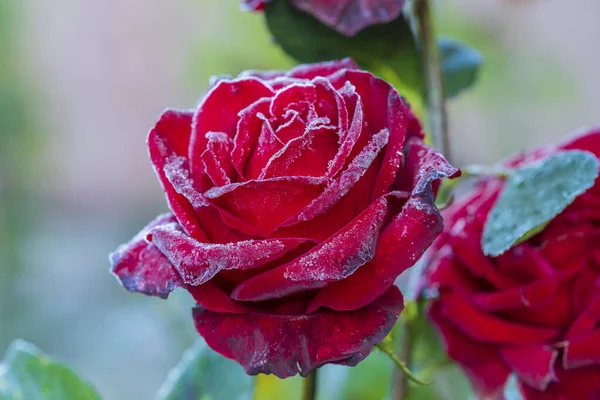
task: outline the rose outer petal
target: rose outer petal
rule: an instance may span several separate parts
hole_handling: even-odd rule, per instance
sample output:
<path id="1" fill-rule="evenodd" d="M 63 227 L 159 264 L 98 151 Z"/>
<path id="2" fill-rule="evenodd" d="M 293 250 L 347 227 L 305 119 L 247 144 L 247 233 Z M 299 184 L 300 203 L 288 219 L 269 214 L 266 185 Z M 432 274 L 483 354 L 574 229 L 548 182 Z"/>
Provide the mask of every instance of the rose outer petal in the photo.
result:
<path id="1" fill-rule="evenodd" d="M 383 231 L 380 235 L 374 259 L 359 269 L 354 274 L 343 280 L 329 284 L 319 292 L 309 307 L 309 312 L 321 307 L 326 307 L 338 310 L 349 310 L 359 308 L 372 301 L 388 289 L 402 272 L 413 265 L 443 229 L 443 220 L 434 204 L 432 184 L 435 180 L 456 175 L 457 170 L 448 164 L 439 153 L 427 146 L 418 138 L 411 138 L 406 148 L 407 155 L 406 168 L 413 177 L 411 198 L 405 203 L 402 210 Z"/>
<path id="2" fill-rule="evenodd" d="M 439 332 L 445 345 L 448 356 L 460 365 L 469 379 L 476 393 L 483 399 L 495 399 L 500 398 L 506 381 L 511 373 L 510 369 L 499 358 L 497 346 L 473 340 L 465 335 L 461 330 L 444 316 L 441 310 L 441 301 L 436 301 L 430 306 L 429 315 Z"/>
<path id="3" fill-rule="evenodd" d="M 398 17 L 402 11 L 405 0 L 292 0 L 292 4 L 298 8 L 312 15 L 319 20 L 343 34 L 347 36 L 353 36 L 366 27 L 378 24 L 390 22 Z"/>
<path id="4" fill-rule="evenodd" d="M 541 390 L 545 390 L 551 382 L 557 379 L 554 369 L 554 365 L 558 355 L 558 351 L 542 344 L 537 346 L 519 347 L 505 347 L 499 349 L 499 353 L 503 360 L 516 375 L 518 379 L 530 386 Z"/>
<path id="5" fill-rule="evenodd" d="M 256 268 L 272 260 L 281 256 L 302 242 L 298 239 L 279 239 L 249 240 L 232 243 L 222 244 L 201 243 L 179 231 L 172 225 L 164 225 L 151 229 L 152 241 L 169 260 L 177 270 L 186 284 L 195 286 L 200 285 L 210 280 L 221 270 L 242 270 Z"/>
<path id="6" fill-rule="evenodd" d="M 110 254 L 111 272 L 128 291 L 142 293 L 147 295 L 165 298 L 176 288 L 183 284 L 181 277 L 169 261 L 156 246 L 146 241 L 146 237 L 151 229 L 160 226 L 173 223 L 176 219 L 170 214 L 162 214 L 151 222 L 129 242 L 118 247 L 116 251 Z"/>
<path id="7" fill-rule="evenodd" d="M 256 77 L 265 80 L 272 85 L 282 78 L 290 78 L 296 80 L 311 80 L 318 77 L 327 77 L 341 70 L 356 70 L 360 68 L 352 58 L 345 58 L 344 59 L 328 61 L 311 64 L 301 64 L 288 71 L 286 70 L 265 71 L 249 70 L 244 71 L 238 76 L 243 77 Z"/>
<path id="8" fill-rule="evenodd" d="M 396 287 L 392 287 L 383 296 L 373 303 L 358 310 L 346 312 L 323 311 L 310 315 L 278 315 L 255 313 L 237 315 L 216 313 L 199 308 L 195 309 L 193 313 L 196 328 L 210 347 L 219 353 L 240 363 L 248 374 L 255 375 L 259 373 L 274 374 L 280 378 L 285 378 L 299 373 L 304 377 L 316 368 L 328 363 L 335 363 L 354 366 L 366 357 L 373 346 L 381 341 L 389 333 L 403 308 L 402 295 Z"/>
<path id="9" fill-rule="evenodd" d="M 192 205 L 186 197 L 175 190 L 165 174 L 164 167 L 169 157 L 178 156 L 184 157 L 186 146 L 189 142 L 192 117 L 192 111 L 173 110 L 169 109 L 163 113 L 155 127 L 150 132 L 147 139 L 148 148 L 151 162 L 161 184 L 171 210 L 184 230 L 191 236 L 199 240 L 206 240 L 206 236 L 197 218 Z"/>
<path id="10" fill-rule="evenodd" d="M 386 198 L 382 197 L 340 231 L 327 240 L 314 247 L 311 251 L 287 264 L 281 266 L 248 279 L 235 288 L 231 294 L 232 298 L 242 301 L 260 301 L 284 297 L 301 291 L 323 287 L 328 282 L 336 281 L 346 278 L 361 266 L 372 259 L 375 252 L 378 236 L 388 210 L 388 202 Z"/>

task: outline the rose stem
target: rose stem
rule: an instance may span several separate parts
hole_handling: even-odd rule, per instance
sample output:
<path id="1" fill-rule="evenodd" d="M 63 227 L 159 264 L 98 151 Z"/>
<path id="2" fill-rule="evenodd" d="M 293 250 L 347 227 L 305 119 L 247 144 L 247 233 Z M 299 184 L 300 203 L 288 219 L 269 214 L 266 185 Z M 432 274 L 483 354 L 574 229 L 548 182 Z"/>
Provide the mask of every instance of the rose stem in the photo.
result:
<path id="1" fill-rule="evenodd" d="M 410 388 L 407 375 L 401 368 L 397 368 L 393 377 L 392 394 L 392 399 L 402 400 L 408 397 Z M 411 344 L 412 340 L 408 331 L 408 323 L 404 320 L 399 322 L 402 324 L 403 330 L 398 347 L 399 347 L 399 353 L 403 360 L 400 360 L 408 369 L 412 363 L 412 359 Z"/>
<path id="2" fill-rule="evenodd" d="M 450 159 L 447 114 L 446 110 L 444 85 L 440 54 L 434 24 L 431 0 L 415 0 L 414 10 L 418 23 L 418 31 L 421 48 L 421 58 L 425 80 L 426 90 L 427 114 L 429 126 L 434 147 L 441 151 L 447 159 Z"/>
<path id="3" fill-rule="evenodd" d="M 425 81 L 425 94 L 427 106 L 427 115 L 433 146 L 443 153 L 446 158 L 450 160 L 450 154 L 447 116 L 445 98 L 444 83 L 438 44 L 434 24 L 430 0 L 414 0 L 414 13 L 418 22 L 418 32 L 421 49 L 421 59 Z M 403 400 L 408 396 L 408 379 L 406 374 L 398 370 L 393 378 L 392 399 Z M 402 321 L 404 330 L 399 346 L 400 356 L 404 361 L 405 365 L 410 369 L 411 361 L 411 333 L 407 321 Z"/>
<path id="4" fill-rule="evenodd" d="M 302 400 L 316 400 L 317 375 L 317 370 L 315 370 L 302 379 Z"/>

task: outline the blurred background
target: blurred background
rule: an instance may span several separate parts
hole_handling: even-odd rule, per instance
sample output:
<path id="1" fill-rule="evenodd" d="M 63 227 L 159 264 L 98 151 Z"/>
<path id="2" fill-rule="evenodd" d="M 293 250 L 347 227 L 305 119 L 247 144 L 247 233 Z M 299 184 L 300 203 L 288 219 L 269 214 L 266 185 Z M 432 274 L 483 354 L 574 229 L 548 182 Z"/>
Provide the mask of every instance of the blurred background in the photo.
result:
<path id="1" fill-rule="evenodd" d="M 244 69 L 288 68 L 292 64 L 271 41 L 259 15 L 238 12 L 238 0 L 116 0 L 94 1 L 62 0 L 0 0 L 0 355 L 14 337 L 26 338 L 70 365 L 94 384 L 106 399 L 151 399 L 170 369 L 195 338 L 190 313 L 191 299 L 178 291 L 168 301 L 131 294 L 122 289 L 108 272 L 107 254 L 136 233 L 153 216 L 166 210 L 163 194 L 148 163 L 144 141 L 149 128 L 165 107 L 192 108 L 207 85 L 209 76 L 216 74 L 235 74 Z M 440 0 L 441 33 L 456 37 L 482 52 L 487 62 L 475 88 L 449 103 L 453 161 L 458 165 L 477 162 L 494 162 L 521 148 L 554 141 L 582 126 L 600 123 L 600 53 L 598 49 L 600 4 L 597 0 Z"/>

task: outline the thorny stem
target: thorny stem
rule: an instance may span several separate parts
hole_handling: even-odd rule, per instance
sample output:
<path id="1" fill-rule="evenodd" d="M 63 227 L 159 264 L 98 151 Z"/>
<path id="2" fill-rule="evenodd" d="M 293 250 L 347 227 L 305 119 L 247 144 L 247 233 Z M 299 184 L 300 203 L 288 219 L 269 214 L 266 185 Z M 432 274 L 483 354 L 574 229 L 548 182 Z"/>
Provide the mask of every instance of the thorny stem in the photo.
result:
<path id="1" fill-rule="evenodd" d="M 315 370 L 312 372 L 303 379 L 302 386 L 302 400 L 316 400 L 317 374 L 317 370 Z"/>
<path id="2" fill-rule="evenodd" d="M 445 101 L 445 93 L 441 61 L 434 24 L 431 4 L 431 0 L 415 0 L 415 13 L 418 23 L 419 38 L 421 47 L 423 71 L 425 79 L 426 91 L 427 113 L 430 130 L 434 147 L 441 151 L 447 159 L 450 159 L 447 115 Z"/>

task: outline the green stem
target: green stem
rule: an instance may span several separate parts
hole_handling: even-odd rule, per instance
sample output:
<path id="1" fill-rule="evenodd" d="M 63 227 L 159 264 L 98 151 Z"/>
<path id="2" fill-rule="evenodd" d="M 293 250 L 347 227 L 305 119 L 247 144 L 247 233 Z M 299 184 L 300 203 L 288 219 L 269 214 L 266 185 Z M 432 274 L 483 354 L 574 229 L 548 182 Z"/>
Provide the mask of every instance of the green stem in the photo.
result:
<path id="1" fill-rule="evenodd" d="M 418 23 L 419 37 L 421 44 L 422 61 L 425 80 L 426 90 L 427 114 L 433 145 L 444 154 L 447 159 L 450 159 L 447 115 L 445 101 L 445 96 L 443 75 L 439 50 L 434 24 L 431 4 L 430 0 L 415 0 L 415 13 Z"/>
<path id="2" fill-rule="evenodd" d="M 399 367 L 393 376 L 392 389 L 392 399 L 396 399 L 401 400 L 408 397 L 410 388 L 408 382 L 408 377 L 404 370 L 409 370 L 412 360 L 411 346 L 412 342 L 407 322 L 407 320 L 400 321 L 403 325 L 402 333 L 398 344 L 397 345 L 400 356 L 405 360 L 401 361 L 399 357 L 392 355 L 392 359 Z M 406 369 L 402 369 L 403 365 Z"/>
<path id="3" fill-rule="evenodd" d="M 413 374 L 407 366 L 406 362 L 401 360 L 394 352 L 390 346 L 381 343 L 377 345 L 380 350 L 390 357 L 390 358 L 396 365 L 403 374 L 407 381 L 411 381 L 420 385 L 430 385 L 432 382 L 423 381 Z"/>
<path id="4" fill-rule="evenodd" d="M 317 370 L 315 370 L 312 372 L 303 379 L 302 388 L 302 395 L 301 400 L 316 400 L 317 376 Z"/>

